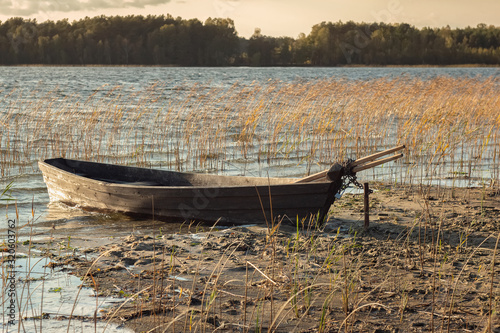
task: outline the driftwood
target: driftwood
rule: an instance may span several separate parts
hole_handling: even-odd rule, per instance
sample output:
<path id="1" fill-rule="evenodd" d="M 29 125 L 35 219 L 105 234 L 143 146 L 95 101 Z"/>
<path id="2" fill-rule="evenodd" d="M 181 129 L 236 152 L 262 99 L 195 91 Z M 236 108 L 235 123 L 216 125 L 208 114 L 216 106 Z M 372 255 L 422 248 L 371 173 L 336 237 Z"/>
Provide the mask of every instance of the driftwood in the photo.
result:
<path id="1" fill-rule="evenodd" d="M 405 145 L 401 145 L 396 147 L 383 151 L 358 159 L 354 161 L 347 166 L 351 173 L 355 173 L 364 170 L 401 158 L 404 154 L 400 154 L 378 160 L 377 158 L 387 155 L 405 148 Z M 300 179 L 294 182 L 299 183 L 306 183 L 324 179 L 326 178 L 330 169 L 328 169 L 306 177 Z"/>

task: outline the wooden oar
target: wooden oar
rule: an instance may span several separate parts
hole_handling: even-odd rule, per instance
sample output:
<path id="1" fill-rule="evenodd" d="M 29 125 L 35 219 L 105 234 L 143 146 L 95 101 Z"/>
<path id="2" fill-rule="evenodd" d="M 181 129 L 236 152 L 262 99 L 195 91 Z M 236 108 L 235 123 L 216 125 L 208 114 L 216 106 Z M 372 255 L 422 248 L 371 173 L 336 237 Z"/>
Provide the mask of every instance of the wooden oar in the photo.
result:
<path id="1" fill-rule="evenodd" d="M 302 183 L 309 182 L 322 178 L 326 177 L 327 173 L 328 173 L 329 169 L 314 174 L 300 179 L 294 182 L 297 183 Z"/>
<path id="2" fill-rule="evenodd" d="M 350 166 L 353 167 L 372 161 L 382 156 L 401 150 L 405 148 L 405 145 L 401 145 L 396 147 L 383 151 L 367 156 L 363 158 L 358 159 L 351 163 Z"/>
<path id="3" fill-rule="evenodd" d="M 350 170 L 354 173 L 356 173 L 385 163 L 396 160 L 404 156 L 401 154 L 392 156 L 388 157 L 368 163 L 361 165 L 356 166 Z"/>
<path id="4" fill-rule="evenodd" d="M 349 166 L 353 172 L 357 172 L 385 163 L 395 160 L 403 156 L 402 154 L 386 158 L 376 161 L 372 163 L 366 163 L 372 161 L 382 156 L 404 149 L 406 145 L 401 145 L 396 147 L 383 151 L 361 158 L 352 162 Z M 300 179 L 294 182 L 297 183 L 304 183 L 314 181 L 323 178 L 325 178 L 329 170 L 328 169 Z M 362 169 L 358 169 L 364 166 L 369 166 Z"/>

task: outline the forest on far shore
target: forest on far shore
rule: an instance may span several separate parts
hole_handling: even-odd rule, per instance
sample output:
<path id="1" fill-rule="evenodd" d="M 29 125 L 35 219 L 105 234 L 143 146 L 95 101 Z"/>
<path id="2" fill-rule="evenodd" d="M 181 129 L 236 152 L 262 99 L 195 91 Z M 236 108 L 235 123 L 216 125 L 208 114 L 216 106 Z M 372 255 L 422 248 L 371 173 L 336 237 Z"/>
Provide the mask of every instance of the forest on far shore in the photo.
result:
<path id="1" fill-rule="evenodd" d="M 308 35 L 300 34 L 297 38 L 265 36 L 258 28 L 249 39 L 239 37 L 231 19 L 210 18 L 203 22 L 196 19 L 187 20 L 169 15 L 131 16 L 105 16 L 89 17 L 71 22 L 67 20 L 38 22 L 30 19 L 12 18 L 0 23 L 0 65 L 38 64 L 55 65 L 166 65 L 189 66 L 331 66 L 354 65 L 452 65 L 467 64 L 500 65 L 500 27 L 483 24 L 472 27 L 452 29 L 448 27 L 420 29 L 405 23 L 398 24 L 341 22 L 324 22 L 314 25 Z"/>

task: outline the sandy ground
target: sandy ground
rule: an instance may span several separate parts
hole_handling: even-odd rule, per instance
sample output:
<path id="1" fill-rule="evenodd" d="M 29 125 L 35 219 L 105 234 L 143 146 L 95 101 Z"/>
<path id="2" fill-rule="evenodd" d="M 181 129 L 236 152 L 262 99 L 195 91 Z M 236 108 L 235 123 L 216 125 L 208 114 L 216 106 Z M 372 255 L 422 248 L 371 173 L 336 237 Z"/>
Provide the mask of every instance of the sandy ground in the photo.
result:
<path id="1" fill-rule="evenodd" d="M 371 185 L 377 190 L 370 197 L 370 228 L 364 230 L 363 195 L 345 195 L 332 206 L 331 215 L 325 226 L 318 228 L 305 223 L 298 227 L 284 221 L 275 228 L 264 225 L 225 228 L 193 225 L 176 232 L 145 232 L 140 227 L 109 234 L 92 243 L 83 233 L 71 237 L 73 252 L 51 253 L 54 265 L 66 264 L 102 297 L 108 295 L 123 298 L 122 305 L 104 310 L 101 317 L 118 322 L 137 332 L 149 331 L 168 332 L 257 331 L 296 332 L 481 332 L 485 331 L 500 332 L 500 323 L 496 314 L 500 302 L 498 257 L 495 252 L 499 231 L 500 191 L 490 188 L 460 189 L 391 187 Z M 53 234 L 64 240 L 64 227 L 55 225 Z"/>

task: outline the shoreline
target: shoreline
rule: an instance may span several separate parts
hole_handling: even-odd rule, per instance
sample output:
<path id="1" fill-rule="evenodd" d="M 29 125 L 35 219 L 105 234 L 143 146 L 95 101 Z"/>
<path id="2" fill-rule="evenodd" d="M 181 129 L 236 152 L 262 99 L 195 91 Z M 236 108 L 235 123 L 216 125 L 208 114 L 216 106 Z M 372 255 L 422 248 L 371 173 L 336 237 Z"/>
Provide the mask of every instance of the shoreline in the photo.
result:
<path id="1" fill-rule="evenodd" d="M 123 64 L 18 64 L 12 65 L 4 64 L 0 64 L 0 67 L 129 67 L 134 68 L 132 67 L 171 68 L 254 68 L 258 69 L 269 68 L 500 68 L 500 64 L 495 65 L 481 64 L 460 64 L 438 65 L 425 65 L 427 64 L 419 65 L 348 65 L 326 66 L 299 65 L 283 66 L 191 66 L 169 65 L 161 65 Z"/>
<path id="2" fill-rule="evenodd" d="M 370 200 L 371 224 L 367 232 L 363 230 L 363 194 L 346 194 L 332 206 L 330 219 L 324 228 L 318 229 L 305 223 L 302 227 L 287 225 L 271 230 L 259 225 L 207 230 L 203 234 L 194 228 L 184 233 L 173 233 L 151 236 L 138 231 L 112 238 L 108 242 L 81 250 L 95 259 L 83 260 L 78 253 L 53 258 L 54 262 L 71 266 L 75 275 L 80 277 L 101 296 L 116 296 L 127 302 L 104 313 L 104 319 L 119 322 L 136 332 L 153 329 L 189 331 L 187 324 L 193 329 L 232 331 L 274 328 L 277 332 L 322 330 L 329 331 L 349 327 L 356 331 L 397 330 L 418 332 L 441 328 L 482 330 L 491 318 L 496 326 L 499 322 L 495 312 L 491 313 L 487 305 L 490 299 L 496 312 L 497 296 L 489 290 L 500 283 L 498 274 L 492 274 L 491 265 L 496 249 L 495 241 L 499 228 L 496 221 L 500 207 L 498 188 L 453 188 L 426 187 L 424 191 L 414 188 L 374 184 Z"/>

